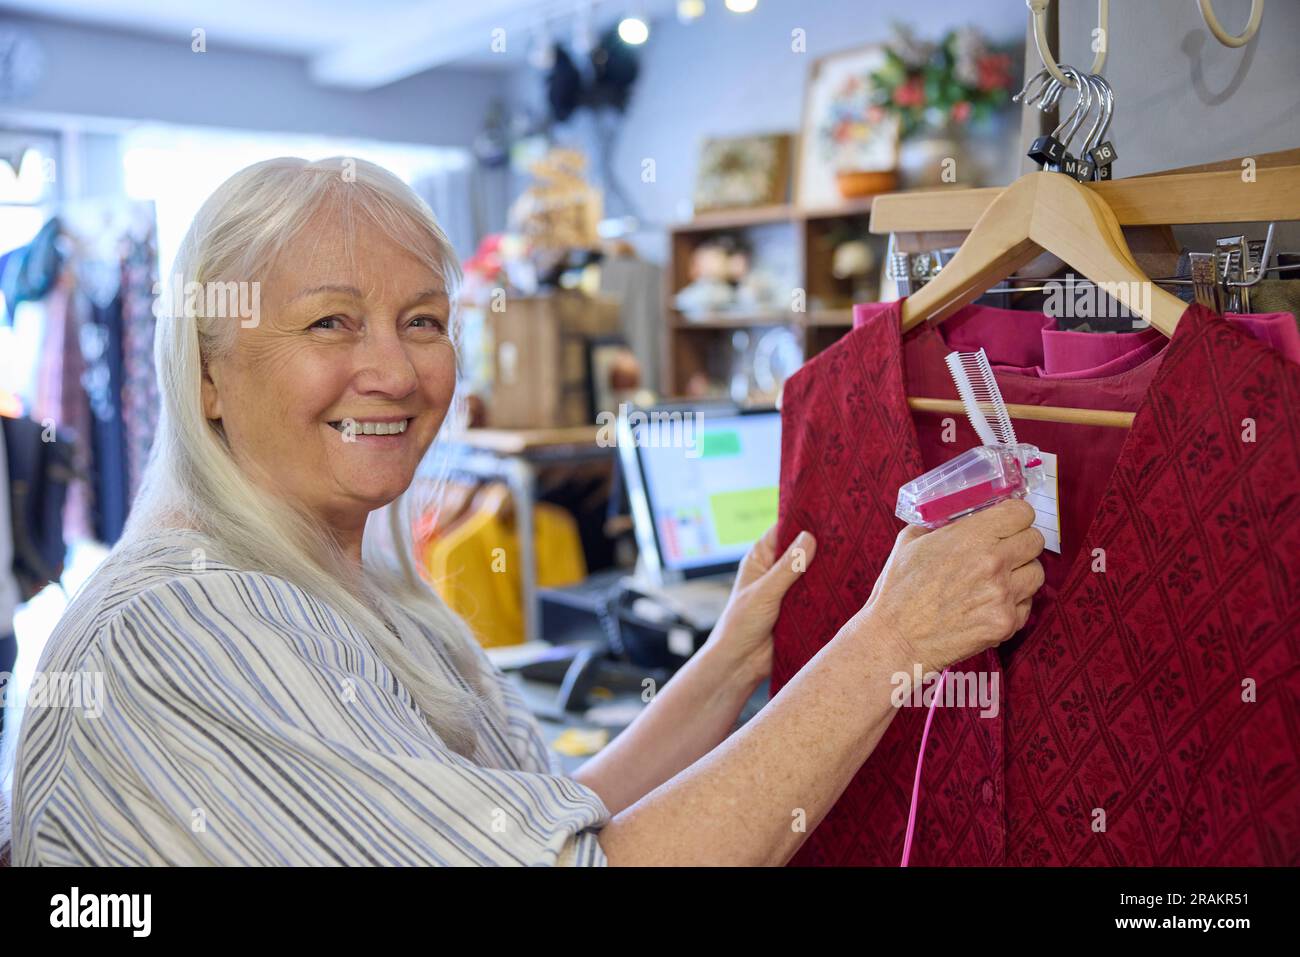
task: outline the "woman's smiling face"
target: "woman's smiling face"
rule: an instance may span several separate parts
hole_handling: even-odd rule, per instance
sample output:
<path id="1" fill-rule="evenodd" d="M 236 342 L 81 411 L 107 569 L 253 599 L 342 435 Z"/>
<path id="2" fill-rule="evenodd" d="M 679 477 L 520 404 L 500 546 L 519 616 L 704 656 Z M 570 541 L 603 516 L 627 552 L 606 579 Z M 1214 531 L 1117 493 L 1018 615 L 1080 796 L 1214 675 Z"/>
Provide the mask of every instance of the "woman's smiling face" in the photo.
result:
<path id="1" fill-rule="evenodd" d="M 258 321 L 244 328 L 237 318 L 233 349 L 209 363 L 202 389 L 206 417 L 220 420 L 235 459 L 250 476 L 338 530 L 358 531 L 369 512 L 393 501 L 409 486 L 419 463 L 442 424 L 454 394 L 456 361 L 450 334 L 450 306 L 442 277 L 363 216 L 356 219 L 351 243 L 345 246 L 339 213 L 327 208 L 318 213 L 282 252 L 261 287 Z"/>

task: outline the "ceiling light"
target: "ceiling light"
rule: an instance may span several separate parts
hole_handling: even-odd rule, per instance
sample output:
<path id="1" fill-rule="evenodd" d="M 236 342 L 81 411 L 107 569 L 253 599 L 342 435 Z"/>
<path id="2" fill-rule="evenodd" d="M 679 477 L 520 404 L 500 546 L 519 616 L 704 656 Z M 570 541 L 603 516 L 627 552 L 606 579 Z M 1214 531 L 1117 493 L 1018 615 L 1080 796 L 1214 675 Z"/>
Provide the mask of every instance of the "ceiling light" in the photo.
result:
<path id="1" fill-rule="evenodd" d="M 618 34 L 621 40 L 630 45 L 640 45 L 648 39 L 649 33 L 649 28 L 644 20 L 635 16 L 629 16 L 620 21 L 618 28 Z"/>
<path id="2" fill-rule="evenodd" d="M 727 9 L 736 13 L 745 13 L 753 11 L 757 4 L 757 0 L 724 0 Z"/>
<path id="3" fill-rule="evenodd" d="M 704 14 L 705 10 L 705 4 L 704 0 L 678 0 L 676 7 L 678 20 L 683 23 L 687 23 L 696 20 Z"/>

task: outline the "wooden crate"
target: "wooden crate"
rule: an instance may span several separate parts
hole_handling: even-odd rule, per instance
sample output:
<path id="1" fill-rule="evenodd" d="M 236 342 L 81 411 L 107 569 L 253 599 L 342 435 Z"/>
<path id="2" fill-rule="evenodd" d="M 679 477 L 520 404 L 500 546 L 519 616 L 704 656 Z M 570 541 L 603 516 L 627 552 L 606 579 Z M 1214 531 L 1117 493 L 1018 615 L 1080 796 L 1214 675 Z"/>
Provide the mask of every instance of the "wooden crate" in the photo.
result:
<path id="1" fill-rule="evenodd" d="M 493 344 L 494 379 L 487 417 L 490 427 L 515 429 L 552 428 L 593 424 L 588 376 L 587 340 L 621 332 L 619 308 L 616 300 L 567 291 L 540 297 L 507 297 L 503 311 L 486 313 Z"/>

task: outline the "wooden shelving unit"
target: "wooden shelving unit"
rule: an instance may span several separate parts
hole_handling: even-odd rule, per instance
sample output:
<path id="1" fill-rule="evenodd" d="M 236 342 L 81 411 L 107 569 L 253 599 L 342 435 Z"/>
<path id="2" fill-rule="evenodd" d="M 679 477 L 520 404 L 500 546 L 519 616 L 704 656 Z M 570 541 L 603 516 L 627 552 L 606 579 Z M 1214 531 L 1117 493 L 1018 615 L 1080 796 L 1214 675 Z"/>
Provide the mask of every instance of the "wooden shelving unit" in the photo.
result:
<path id="1" fill-rule="evenodd" d="M 687 395 L 687 383 L 699 372 L 716 379 L 720 360 L 726 356 L 730 335 L 739 330 L 784 326 L 793 330 L 800 340 L 805 361 L 834 342 L 851 328 L 853 298 L 850 283 L 833 277 L 830 267 L 833 250 L 832 235 L 846 226 L 875 248 L 878 262 L 883 262 L 885 241 L 868 233 L 873 197 L 822 209 L 801 209 L 787 204 L 705 214 L 670 228 L 670 263 L 665 275 L 664 368 L 663 388 L 671 396 Z M 676 293 L 688 284 L 690 255 L 697 246 L 713 236 L 772 227 L 788 227 L 795 250 L 797 279 L 806 293 L 807 311 L 722 312 L 704 317 L 687 317 L 672 306 Z"/>

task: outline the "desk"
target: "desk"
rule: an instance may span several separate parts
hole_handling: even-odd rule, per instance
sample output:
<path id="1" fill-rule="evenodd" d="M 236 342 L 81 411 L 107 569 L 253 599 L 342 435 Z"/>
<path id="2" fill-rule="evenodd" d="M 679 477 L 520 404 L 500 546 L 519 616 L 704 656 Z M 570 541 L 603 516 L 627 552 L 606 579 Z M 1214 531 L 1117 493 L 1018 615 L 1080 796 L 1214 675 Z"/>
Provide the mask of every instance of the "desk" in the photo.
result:
<path id="1" fill-rule="evenodd" d="M 422 477 L 436 480 L 455 473 L 485 480 L 502 480 L 509 486 L 514 504 L 520 551 L 524 642 L 541 638 L 534 531 L 537 471 L 540 467 L 558 464 L 574 464 L 612 458 L 615 449 L 612 433 L 608 433 L 609 442 L 596 426 L 575 427 L 531 430 L 471 429 L 435 444 L 418 471 Z"/>
<path id="2" fill-rule="evenodd" d="M 506 672 L 506 680 L 511 681 L 519 690 L 529 710 L 536 717 L 547 748 L 553 751 L 553 744 L 562 732 L 569 728 L 591 729 L 603 728 L 609 732 L 611 742 L 623 729 L 588 722 L 580 713 L 567 713 L 561 721 L 553 712 L 557 686 L 549 683 L 523 680 L 516 672 Z M 742 709 L 735 727 L 740 727 L 762 709 L 769 700 L 769 683 L 763 681 Z M 571 777 L 591 756 L 572 757 L 556 753 L 562 772 Z M 617 694 L 603 704 L 612 704 L 635 701 L 640 703 L 640 695 L 633 693 Z"/>
<path id="3" fill-rule="evenodd" d="M 591 756 L 568 756 L 554 751 L 553 746 L 557 738 L 568 728 L 577 728 L 587 730 L 600 728 L 608 731 L 611 742 L 624 728 L 601 725 L 588 721 L 578 712 L 565 713 L 562 721 L 553 713 L 558 686 L 549 683 L 523 680 L 517 672 L 507 672 L 506 676 L 519 690 L 529 710 L 536 717 L 548 750 L 555 754 L 565 775 L 572 776 Z M 605 703 L 641 702 L 639 695 L 629 693 L 616 696 Z"/>

